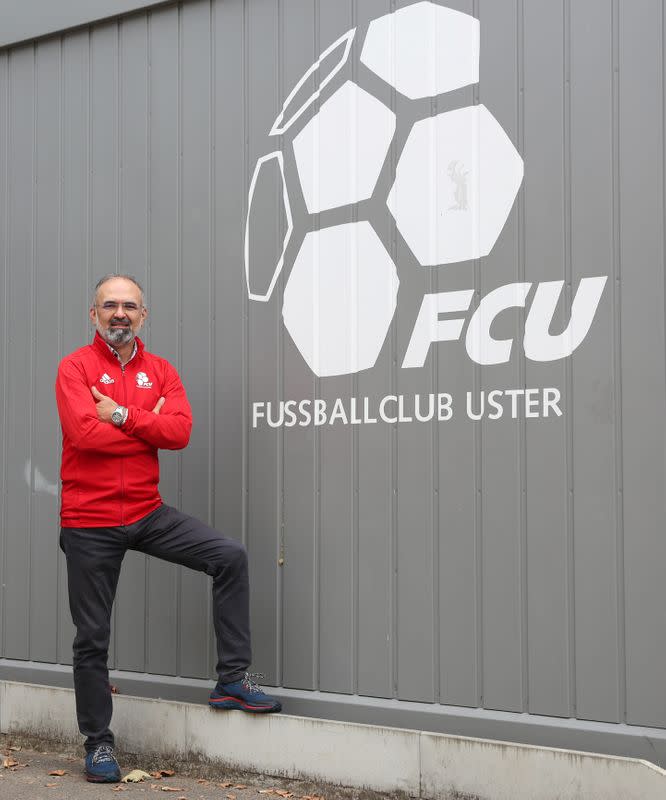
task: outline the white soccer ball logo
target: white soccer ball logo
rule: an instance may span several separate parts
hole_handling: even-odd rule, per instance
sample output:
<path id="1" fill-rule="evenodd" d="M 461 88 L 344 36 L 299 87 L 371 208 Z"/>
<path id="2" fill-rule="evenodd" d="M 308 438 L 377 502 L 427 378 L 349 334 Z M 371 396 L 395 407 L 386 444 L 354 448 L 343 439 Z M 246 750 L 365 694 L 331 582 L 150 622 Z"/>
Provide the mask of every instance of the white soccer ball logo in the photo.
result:
<path id="1" fill-rule="evenodd" d="M 413 124 L 395 169 L 390 190 L 382 199 L 392 214 L 399 232 L 421 266 L 436 266 L 480 258 L 490 253 L 509 215 L 523 177 L 523 160 L 494 116 L 481 104 L 418 119 Z M 320 377 L 350 374 L 373 367 L 383 346 L 397 306 L 399 279 L 395 264 L 371 223 L 364 219 L 308 232 L 296 255 L 284 289 L 282 314 L 286 329 L 313 373 Z M 311 215 L 361 203 L 373 197 L 396 132 L 396 115 L 382 100 L 349 79 L 323 101 L 317 113 L 304 123 L 304 116 L 349 60 L 357 31 L 353 28 L 327 48 L 291 91 L 269 135 L 286 135 L 283 143 L 291 145 L 306 211 Z M 473 17 L 424 0 L 371 21 L 360 50 L 359 61 L 404 97 L 416 103 L 479 82 L 479 21 Z M 245 267 L 250 300 L 268 302 L 276 284 L 294 228 L 283 151 L 277 150 L 257 160 L 249 191 L 245 244 Z M 252 242 L 251 220 L 259 212 L 255 194 L 262 172 L 271 167 L 281 184 L 287 228 L 280 257 L 260 287 L 250 255 Z M 295 101 L 314 74 L 320 72 L 318 89 L 302 104 Z M 321 74 L 332 61 L 336 62 L 322 79 Z"/>
<path id="2" fill-rule="evenodd" d="M 137 385 L 142 387 L 149 384 L 149 378 L 145 372 L 138 372 L 136 376 L 136 381 Z"/>

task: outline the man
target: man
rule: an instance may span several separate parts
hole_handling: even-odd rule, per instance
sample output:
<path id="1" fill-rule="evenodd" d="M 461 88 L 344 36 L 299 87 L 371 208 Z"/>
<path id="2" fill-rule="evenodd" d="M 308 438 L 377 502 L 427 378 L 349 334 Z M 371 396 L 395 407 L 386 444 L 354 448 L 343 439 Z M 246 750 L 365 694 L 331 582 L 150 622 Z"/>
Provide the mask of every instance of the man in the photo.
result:
<path id="1" fill-rule="evenodd" d="M 107 664 L 111 612 L 123 557 L 128 548 L 146 553 L 211 574 L 219 679 L 208 700 L 213 708 L 265 713 L 282 710 L 279 702 L 262 691 L 247 671 L 251 660 L 247 555 L 243 545 L 218 533 L 196 519 L 162 503 L 157 487 L 159 478 L 157 448 L 182 449 L 188 444 L 192 423 L 191 409 L 177 371 L 169 362 L 146 351 L 138 335 L 147 315 L 142 288 L 132 276 L 105 275 L 97 284 L 89 315 L 96 329 L 93 343 L 70 354 L 60 362 L 56 384 L 56 396 L 63 436 L 60 546 L 67 558 L 69 603 L 76 634 L 73 645 L 73 668 L 77 718 L 80 731 L 85 737 L 85 771 L 88 781 L 117 782 L 121 774 L 113 751 L 114 737 L 110 729 L 112 703 Z"/>

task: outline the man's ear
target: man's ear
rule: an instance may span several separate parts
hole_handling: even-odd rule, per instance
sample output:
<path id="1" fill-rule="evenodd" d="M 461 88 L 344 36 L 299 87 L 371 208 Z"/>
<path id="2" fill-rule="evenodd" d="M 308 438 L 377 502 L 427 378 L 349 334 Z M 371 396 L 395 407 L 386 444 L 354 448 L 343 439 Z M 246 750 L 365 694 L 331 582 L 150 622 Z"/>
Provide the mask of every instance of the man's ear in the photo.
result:
<path id="1" fill-rule="evenodd" d="M 89 312 L 89 318 L 93 325 L 96 325 L 98 321 L 97 313 L 97 309 L 94 305 L 90 307 Z"/>

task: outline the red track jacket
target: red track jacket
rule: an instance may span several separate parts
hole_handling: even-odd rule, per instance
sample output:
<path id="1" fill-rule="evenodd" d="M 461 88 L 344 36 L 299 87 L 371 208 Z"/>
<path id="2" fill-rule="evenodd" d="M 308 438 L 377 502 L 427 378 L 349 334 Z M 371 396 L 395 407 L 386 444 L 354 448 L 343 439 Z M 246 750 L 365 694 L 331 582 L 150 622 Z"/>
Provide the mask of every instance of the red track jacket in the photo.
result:
<path id="1" fill-rule="evenodd" d="M 158 491 L 159 473 L 157 448 L 180 449 L 188 445 L 192 424 L 191 409 L 178 373 L 168 361 L 146 351 L 137 337 L 137 354 L 123 367 L 97 332 L 93 343 L 81 348 L 64 358 L 59 365 L 56 383 L 56 397 L 63 436 L 61 475 L 62 484 L 61 523 L 62 527 L 99 527 L 129 525 L 156 509 L 162 502 Z M 102 393 L 128 409 L 128 419 L 121 428 L 98 420 L 91 389 L 93 385 Z M 152 410 L 160 397 L 166 398 L 159 414 L 153 414 Z"/>

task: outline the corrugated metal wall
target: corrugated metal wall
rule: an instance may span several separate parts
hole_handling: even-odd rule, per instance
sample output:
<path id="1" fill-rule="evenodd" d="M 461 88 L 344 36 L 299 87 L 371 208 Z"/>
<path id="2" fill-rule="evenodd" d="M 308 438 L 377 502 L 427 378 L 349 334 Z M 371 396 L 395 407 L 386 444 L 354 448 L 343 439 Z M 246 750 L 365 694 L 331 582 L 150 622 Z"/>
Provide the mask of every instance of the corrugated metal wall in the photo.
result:
<path id="1" fill-rule="evenodd" d="M 0 263 L 3 301 L 0 352 L 2 536 L 1 657 L 69 664 L 73 634 L 66 599 L 66 576 L 57 534 L 58 423 L 52 389 L 58 359 L 91 338 L 85 310 L 97 276 L 113 270 L 134 272 L 146 284 L 149 300 L 148 347 L 176 364 L 188 389 L 196 421 L 189 449 L 162 455 L 163 497 L 248 543 L 251 560 L 254 661 L 272 685 L 666 728 L 665 514 L 664 179 L 664 8 L 660 1 L 450 0 L 448 6 L 479 17 L 481 24 L 481 83 L 432 102 L 432 113 L 478 101 L 489 107 L 524 158 L 526 178 L 494 251 L 482 261 L 417 271 L 402 283 L 397 317 L 375 368 L 352 377 L 314 378 L 281 323 L 282 273 L 271 303 L 249 303 L 243 268 L 243 240 L 248 189 L 255 161 L 273 147 L 266 136 L 288 93 L 321 51 L 349 29 L 409 3 L 387 0 L 196 0 L 0 52 Z M 508 364 L 483 368 L 470 361 L 461 342 L 436 346 L 421 371 L 399 368 L 423 292 L 475 288 L 478 295 L 510 282 L 564 280 L 567 290 L 553 327 L 565 327 L 580 278 L 610 276 L 590 332 L 571 358 L 547 363 L 528 362 L 517 345 Z M 214 660 L 208 577 L 130 552 L 125 560 L 116 602 L 111 664 L 121 670 L 210 678 Z M 564 414 L 560 418 L 471 422 L 463 413 L 446 423 L 276 428 L 251 426 L 251 402 L 305 397 L 342 398 L 520 387 L 560 387 Z M 264 220 L 265 252 L 279 251 L 284 221 L 278 214 Z M 521 309 L 498 320 L 496 336 L 521 338 L 525 314 Z M 411 256 L 388 228 L 383 233 L 400 268 Z M 339 78 L 358 76 L 358 62 L 350 63 Z"/>

